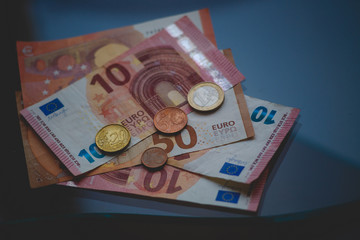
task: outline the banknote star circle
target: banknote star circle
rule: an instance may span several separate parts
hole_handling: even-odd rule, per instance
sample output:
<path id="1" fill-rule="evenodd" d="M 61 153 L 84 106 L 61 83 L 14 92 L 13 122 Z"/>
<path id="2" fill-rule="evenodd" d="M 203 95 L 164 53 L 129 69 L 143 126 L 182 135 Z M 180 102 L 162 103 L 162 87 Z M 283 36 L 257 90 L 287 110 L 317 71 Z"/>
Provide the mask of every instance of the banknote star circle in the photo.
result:
<path id="1" fill-rule="evenodd" d="M 233 200 L 235 196 L 231 193 L 227 192 L 228 193 L 224 193 L 222 196 L 223 201 L 229 202 L 233 201 Z"/>
<path id="2" fill-rule="evenodd" d="M 238 170 L 238 167 L 234 165 L 230 165 L 232 166 L 228 166 L 226 169 L 226 172 L 231 175 L 235 174 Z"/>

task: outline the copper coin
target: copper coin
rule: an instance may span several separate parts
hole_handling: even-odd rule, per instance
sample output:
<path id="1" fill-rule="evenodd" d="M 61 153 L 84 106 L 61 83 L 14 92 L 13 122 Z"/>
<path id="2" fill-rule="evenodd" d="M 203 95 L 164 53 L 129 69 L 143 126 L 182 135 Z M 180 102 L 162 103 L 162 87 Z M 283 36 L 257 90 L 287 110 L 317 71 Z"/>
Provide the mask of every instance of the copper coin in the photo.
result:
<path id="1" fill-rule="evenodd" d="M 154 169 L 156 169 L 162 167 L 166 163 L 168 156 L 167 158 L 167 153 L 162 148 L 156 147 L 151 147 L 153 148 L 149 148 L 142 153 L 141 160 L 142 164 L 149 168 Z"/>
<path id="2" fill-rule="evenodd" d="M 174 133 L 178 132 L 183 129 L 186 125 L 188 120 L 185 112 L 179 108 L 173 107 L 168 107 L 161 110 L 155 114 L 154 119 L 155 128 L 164 133 Z"/>

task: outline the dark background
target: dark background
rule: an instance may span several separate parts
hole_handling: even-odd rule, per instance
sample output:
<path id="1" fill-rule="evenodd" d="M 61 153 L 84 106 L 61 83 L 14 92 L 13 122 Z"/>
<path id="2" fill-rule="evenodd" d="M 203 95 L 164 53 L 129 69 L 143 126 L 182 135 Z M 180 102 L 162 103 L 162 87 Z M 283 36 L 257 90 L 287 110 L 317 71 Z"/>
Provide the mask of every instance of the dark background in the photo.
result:
<path id="1" fill-rule="evenodd" d="M 360 130 L 358 123 L 360 117 L 358 92 L 360 88 L 360 1 L 267 1 L 263 0 L 249 1 L 191 1 L 187 0 L 177 1 L 39 1 L 5 1 L 6 7 L 2 8 L 3 44 L 2 93 L 2 135 L 4 144 L 2 148 L 0 226 L 8 237 L 20 236 L 26 231 L 30 234 L 59 238 L 75 232 L 84 236 L 97 237 L 115 233 L 119 237 L 144 238 L 150 236 L 172 238 L 204 238 L 295 239 L 359 239 L 360 215 L 360 159 L 358 155 Z M 14 92 L 21 89 L 17 64 L 16 41 L 36 41 L 60 39 L 123 26 L 203 8 L 209 7 L 219 48 L 232 48 L 237 67 L 247 78 L 243 85 L 245 94 L 301 109 L 300 116 L 292 132 L 275 160 L 259 211 L 256 215 L 170 202 L 150 200 L 145 198 L 53 186 L 32 190 L 28 186 L 27 173 L 17 117 Z"/>

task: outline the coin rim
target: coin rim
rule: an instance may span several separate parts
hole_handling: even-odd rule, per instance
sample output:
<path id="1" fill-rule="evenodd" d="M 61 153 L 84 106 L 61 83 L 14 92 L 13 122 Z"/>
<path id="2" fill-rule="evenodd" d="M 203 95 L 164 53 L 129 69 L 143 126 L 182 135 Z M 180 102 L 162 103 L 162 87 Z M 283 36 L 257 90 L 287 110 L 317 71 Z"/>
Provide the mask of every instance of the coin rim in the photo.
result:
<path id="1" fill-rule="evenodd" d="M 168 155 L 165 150 L 159 147 L 151 147 L 147 149 L 142 153 L 141 158 L 141 163 L 146 167 L 152 169 L 156 169 L 162 167 L 166 164 L 168 159 Z M 150 166 L 145 163 L 144 164 L 143 157 L 144 153 L 149 150 L 152 149 L 156 149 L 154 148 L 159 149 L 161 149 L 164 153 L 165 151 L 166 157 L 166 158 L 163 164 L 159 166 L 153 167 Z"/>
<path id="2" fill-rule="evenodd" d="M 187 98 L 189 105 L 193 108 L 200 111 L 211 111 L 216 109 L 220 107 L 224 101 L 225 95 L 223 89 L 218 85 L 212 82 L 202 82 L 193 86 L 188 93 Z M 195 103 L 193 99 L 194 95 L 194 92 L 199 88 L 206 85 L 210 85 L 216 89 L 216 90 L 219 94 L 219 100 L 214 103 L 213 105 L 204 107 L 200 106 Z"/>
<path id="3" fill-rule="evenodd" d="M 166 107 L 162 109 L 157 112 L 154 116 L 153 121 L 155 128 L 159 131 L 163 133 L 170 134 L 179 132 L 185 128 L 188 122 L 188 118 L 187 115 L 181 108 L 177 107 Z M 173 131 L 169 132 L 166 132 L 159 129 L 155 120 L 155 119 L 157 115 L 158 114 L 162 111 L 166 110 L 164 109 L 168 109 L 171 108 L 177 109 L 183 112 L 185 116 L 186 120 L 184 127 L 183 127 L 179 130 L 172 132 Z"/>
<path id="4" fill-rule="evenodd" d="M 127 147 L 127 146 L 129 143 L 131 139 L 131 135 L 128 129 L 124 126 L 120 124 L 109 124 L 107 125 L 106 125 L 99 130 L 98 131 L 95 137 L 95 143 L 96 145 L 101 151 L 109 153 L 114 153 L 122 150 Z M 98 144 L 99 133 L 105 128 L 110 126 L 119 126 L 125 129 L 127 132 L 129 136 L 129 138 L 127 142 L 123 148 L 119 149 L 113 151 L 105 150 L 101 147 Z"/>

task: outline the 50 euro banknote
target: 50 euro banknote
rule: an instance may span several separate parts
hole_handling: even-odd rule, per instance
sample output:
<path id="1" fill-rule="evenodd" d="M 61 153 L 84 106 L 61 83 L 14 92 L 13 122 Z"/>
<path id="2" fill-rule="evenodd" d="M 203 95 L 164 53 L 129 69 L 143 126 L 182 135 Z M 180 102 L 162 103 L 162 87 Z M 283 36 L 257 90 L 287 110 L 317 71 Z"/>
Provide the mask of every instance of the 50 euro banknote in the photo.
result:
<path id="1" fill-rule="evenodd" d="M 252 184 L 243 184 L 216 178 L 211 178 L 166 165 L 164 168 L 156 172 L 150 171 L 142 166 L 137 166 L 88 177 L 83 177 L 79 179 L 60 183 L 58 184 L 72 187 L 108 191 L 125 193 L 146 196 L 154 198 L 162 198 L 195 203 L 197 204 L 229 208 L 254 212 L 257 211 L 264 188 L 269 169 L 266 169 L 261 176 Z"/>
<path id="2" fill-rule="evenodd" d="M 70 171 L 75 176 L 86 172 L 97 167 L 113 158 L 102 154 L 97 150 L 94 140 L 97 131 L 106 124 L 117 123 L 127 126 L 132 136 L 129 148 L 155 132 L 152 119 L 157 111 L 167 106 L 176 106 L 181 108 L 188 114 L 191 110 L 186 100 L 187 91 L 196 84 L 203 81 L 214 82 L 221 86 L 225 91 L 242 81 L 244 77 L 234 66 L 196 27 L 188 17 L 183 17 L 155 35 L 147 39 L 123 54 L 106 63 L 105 65 L 49 97 L 21 111 L 23 116 L 43 140 Z M 247 135 L 243 135 L 236 140 L 245 139 Z"/>

